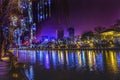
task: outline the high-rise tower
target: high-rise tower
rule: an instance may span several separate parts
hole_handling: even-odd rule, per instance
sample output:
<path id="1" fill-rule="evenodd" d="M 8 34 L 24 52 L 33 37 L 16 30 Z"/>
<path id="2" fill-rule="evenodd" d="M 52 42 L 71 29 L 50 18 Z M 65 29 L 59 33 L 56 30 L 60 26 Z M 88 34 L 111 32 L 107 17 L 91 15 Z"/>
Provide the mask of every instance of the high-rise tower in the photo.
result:
<path id="1" fill-rule="evenodd" d="M 36 31 L 37 29 L 37 25 L 38 27 L 40 23 L 46 19 L 51 16 L 51 0 L 0 0 L 0 8 L 1 6 L 0 14 L 0 18 L 2 26 L 6 26 L 9 27 L 10 36 L 11 42 L 12 40 L 16 41 L 12 43 L 16 43 L 18 44 L 22 43 L 19 41 L 21 41 L 21 37 L 22 35 L 23 37 L 22 39 L 24 40 L 25 37 L 25 41 L 26 40 L 29 40 L 27 39 L 26 38 L 26 36 L 24 36 L 23 35 L 25 35 L 25 33 L 29 33 L 28 37 L 29 35 L 31 44 L 32 42 L 35 38 Z M 17 40 L 18 38 L 19 35 L 19 40 Z M 16 40 L 13 39 L 17 38 L 16 39 Z M 2 16 L 2 20 L 1 18 Z"/>

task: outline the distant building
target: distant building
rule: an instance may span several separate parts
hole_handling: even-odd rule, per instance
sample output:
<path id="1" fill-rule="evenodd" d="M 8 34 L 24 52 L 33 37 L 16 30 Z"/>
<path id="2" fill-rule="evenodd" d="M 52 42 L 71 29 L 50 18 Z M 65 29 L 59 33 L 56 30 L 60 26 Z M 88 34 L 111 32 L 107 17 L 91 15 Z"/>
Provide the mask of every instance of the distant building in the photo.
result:
<path id="1" fill-rule="evenodd" d="M 58 31 L 57 29 L 57 39 L 63 39 L 64 37 L 64 30 L 63 29 L 59 29 Z"/>
<path id="2" fill-rule="evenodd" d="M 74 38 L 74 32 L 75 34 L 74 29 L 75 28 L 71 27 L 69 28 L 68 29 L 69 37 L 72 38 Z"/>
<path id="3" fill-rule="evenodd" d="M 42 36 L 41 39 L 42 43 L 44 41 L 48 41 L 49 40 L 48 36 Z"/>
<path id="4" fill-rule="evenodd" d="M 108 29 L 107 30 L 101 33 L 100 36 L 101 34 L 101 39 L 104 40 L 113 41 L 117 38 L 120 38 L 120 30 Z"/>

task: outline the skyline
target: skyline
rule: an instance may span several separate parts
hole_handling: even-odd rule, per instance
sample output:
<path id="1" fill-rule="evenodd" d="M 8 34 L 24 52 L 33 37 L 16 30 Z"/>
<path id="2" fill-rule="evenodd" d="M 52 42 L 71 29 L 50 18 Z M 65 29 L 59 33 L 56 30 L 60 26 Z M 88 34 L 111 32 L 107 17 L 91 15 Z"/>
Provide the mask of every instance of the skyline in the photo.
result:
<path id="1" fill-rule="evenodd" d="M 90 0 L 92 1 L 86 0 L 79 0 L 73 1 L 75 0 L 69 0 L 67 6 L 69 8 L 63 8 L 66 7 L 65 2 L 64 4 L 64 0 L 59 0 L 61 1 L 56 4 L 60 5 L 56 7 L 56 6 L 54 7 L 55 3 L 54 5 L 54 0 L 53 1 L 52 15 L 51 18 L 47 19 L 46 21 L 42 22 L 41 27 L 41 31 L 40 31 L 42 35 L 47 35 L 49 36 L 54 35 L 55 37 L 56 33 L 56 30 L 60 28 L 63 28 L 65 30 L 65 36 L 69 35 L 68 34 L 66 31 L 67 31 L 67 26 L 65 25 L 69 25 L 71 28 L 71 26 L 75 28 L 75 35 L 81 34 L 86 31 L 93 30 L 94 28 L 94 27 L 98 26 L 109 27 L 115 23 L 118 18 L 119 20 L 120 16 L 120 8 L 119 10 L 120 4 L 119 6 L 120 1 L 118 0 L 105 0 L 107 1 L 101 0 Z M 66 21 L 65 17 L 66 15 L 67 13 L 67 18 L 69 18 L 70 19 Z M 58 23 L 58 19 L 62 20 L 61 21 L 61 23 Z M 65 15 L 61 15 L 63 14 L 65 13 Z"/>

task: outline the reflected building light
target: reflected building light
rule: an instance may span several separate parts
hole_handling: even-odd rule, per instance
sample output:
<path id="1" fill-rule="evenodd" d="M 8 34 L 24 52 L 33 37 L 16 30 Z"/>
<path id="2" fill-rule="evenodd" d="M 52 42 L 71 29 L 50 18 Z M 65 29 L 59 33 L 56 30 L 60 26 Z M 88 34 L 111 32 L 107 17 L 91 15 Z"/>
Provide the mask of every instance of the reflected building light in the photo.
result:
<path id="1" fill-rule="evenodd" d="M 117 54 L 117 62 L 119 69 L 120 67 L 120 54 Z"/>
<path id="2" fill-rule="evenodd" d="M 66 64 L 69 65 L 68 58 L 68 51 L 67 50 L 65 51 L 66 57 Z"/>
<path id="3" fill-rule="evenodd" d="M 96 60 L 94 51 L 92 51 L 92 57 L 94 69 L 96 70 Z"/>
<path id="4" fill-rule="evenodd" d="M 69 68 L 71 68 L 75 67 L 74 54 L 75 53 L 70 53 L 69 55 L 68 53 L 68 58 Z"/>
<path id="5" fill-rule="evenodd" d="M 81 51 L 81 59 L 83 67 L 87 66 L 86 65 L 86 62 L 85 51 Z"/>
<path id="6" fill-rule="evenodd" d="M 33 75 L 34 76 L 33 66 L 30 66 L 30 77 L 29 75 L 30 79 L 30 80 L 34 79 Z"/>
<path id="7" fill-rule="evenodd" d="M 109 51 L 108 57 L 106 57 L 107 68 L 112 72 L 115 73 L 119 72 L 118 71 L 117 60 L 116 53 L 112 52 L 114 51 Z"/>
<path id="8" fill-rule="evenodd" d="M 82 63 L 80 51 L 77 52 L 78 59 L 79 69 L 82 65 Z"/>
<path id="9" fill-rule="evenodd" d="M 113 52 L 110 53 L 111 63 L 111 67 L 112 67 L 114 72 L 117 72 L 118 70 L 117 65 L 116 54 Z"/>
<path id="10" fill-rule="evenodd" d="M 25 73 L 27 77 L 29 80 L 33 80 L 34 79 L 33 75 L 34 76 L 33 66 L 30 66 L 30 68 L 25 70 Z"/>
<path id="11" fill-rule="evenodd" d="M 49 55 L 50 54 L 46 53 L 45 58 L 45 65 L 46 69 L 50 69 L 50 62 Z"/>
<path id="12" fill-rule="evenodd" d="M 37 63 L 40 62 L 40 51 L 36 51 L 36 61 Z"/>
<path id="13" fill-rule="evenodd" d="M 30 51 L 30 61 L 31 63 L 35 63 L 36 61 L 36 55 L 35 51 Z"/>
<path id="14" fill-rule="evenodd" d="M 96 62 L 97 68 L 101 71 L 103 71 L 104 67 L 103 64 L 104 66 L 103 61 L 103 57 L 102 53 L 98 53 L 96 56 Z"/>
<path id="15" fill-rule="evenodd" d="M 40 63 L 43 64 L 43 51 L 40 51 Z"/>
<path id="16" fill-rule="evenodd" d="M 92 57 L 91 51 L 88 51 L 88 63 L 90 71 L 93 71 L 93 67 L 92 69 L 93 66 Z"/>
<path id="17" fill-rule="evenodd" d="M 59 64 L 61 59 L 60 52 L 60 51 L 58 51 L 58 58 Z"/>
<path id="18" fill-rule="evenodd" d="M 71 59 L 72 67 L 76 67 L 75 66 L 74 63 L 75 65 L 74 53 L 71 53 Z"/>
<path id="19" fill-rule="evenodd" d="M 57 53 L 58 55 L 58 67 L 60 64 L 60 68 L 63 69 L 64 60 L 62 59 L 64 59 L 63 56 L 61 49 L 60 51 L 59 49 Z"/>
<path id="20" fill-rule="evenodd" d="M 20 51 L 18 55 L 19 55 L 19 59 L 18 57 L 19 60 L 17 61 L 22 62 L 26 62 L 27 59 L 26 54 L 24 51 Z"/>
<path id="21" fill-rule="evenodd" d="M 53 66 L 55 70 L 58 64 L 58 53 L 57 55 L 55 51 L 52 51 L 52 54 Z"/>
<path id="22" fill-rule="evenodd" d="M 60 53 L 61 60 L 61 64 L 64 64 L 64 56 L 62 50 Z"/>

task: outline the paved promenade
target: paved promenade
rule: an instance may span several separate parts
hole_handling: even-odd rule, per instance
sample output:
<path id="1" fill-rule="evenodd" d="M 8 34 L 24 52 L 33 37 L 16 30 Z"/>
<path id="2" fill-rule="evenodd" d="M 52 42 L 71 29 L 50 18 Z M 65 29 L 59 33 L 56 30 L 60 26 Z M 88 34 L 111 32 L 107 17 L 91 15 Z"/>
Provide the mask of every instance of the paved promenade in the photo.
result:
<path id="1" fill-rule="evenodd" d="M 9 67 L 9 63 L 8 63 L 4 61 L 0 61 L 0 80 L 12 80 L 10 78 Z"/>

